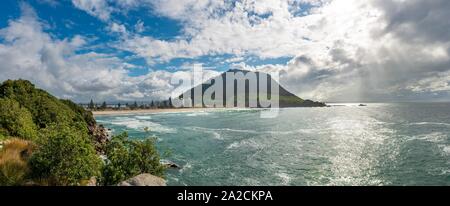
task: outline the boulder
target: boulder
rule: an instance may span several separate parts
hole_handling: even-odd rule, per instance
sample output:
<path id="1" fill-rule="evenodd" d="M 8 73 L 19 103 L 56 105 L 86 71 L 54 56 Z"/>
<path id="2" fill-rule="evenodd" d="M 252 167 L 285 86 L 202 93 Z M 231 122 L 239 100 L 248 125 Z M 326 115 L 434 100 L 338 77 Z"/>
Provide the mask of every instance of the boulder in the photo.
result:
<path id="1" fill-rule="evenodd" d="M 88 127 L 89 131 L 89 133 L 93 136 L 94 144 L 97 154 L 105 154 L 105 148 L 107 143 L 110 139 L 110 135 L 108 131 L 103 125 L 98 125 L 96 124 Z"/>
<path id="2" fill-rule="evenodd" d="M 161 160 L 161 164 L 166 168 L 171 169 L 181 169 L 181 167 L 175 163 L 165 160 L 164 160 L 162 162 Z"/>
<path id="3" fill-rule="evenodd" d="M 86 186 L 97 186 L 97 181 L 96 177 L 91 177 L 87 183 L 86 182 Z"/>
<path id="4" fill-rule="evenodd" d="M 163 165 L 167 168 L 172 169 L 180 169 L 182 168 L 178 165 L 174 163 L 166 163 Z"/>
<path id="5" fill-rule="evenodd" d="M 122 182 L 117 185 L 119 186 L 166 186 L 166 181 L 163 179 L 159 177 L 149 174 L 143 173 L 145 174 L 141 174 Z"/>

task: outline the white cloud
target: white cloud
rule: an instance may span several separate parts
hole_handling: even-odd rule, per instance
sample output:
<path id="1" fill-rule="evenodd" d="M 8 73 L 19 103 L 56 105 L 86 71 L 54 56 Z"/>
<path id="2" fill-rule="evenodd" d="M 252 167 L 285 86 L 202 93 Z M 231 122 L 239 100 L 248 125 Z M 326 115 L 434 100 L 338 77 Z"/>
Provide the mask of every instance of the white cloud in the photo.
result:
<path id="1" fill-rule="evenodd" d="M 376 101 L 393 100 L 418 94 L 443 94 L 449 98 L 450 44 L 450 24 L 443 19 L 449 19 L 450 2 L 446 0 L 411 0 L 407 1 L 371 0 L 364 1 L 354 0 L 240 0 L 235 2 L 206 0 L 129 0 L 116 2 L 102 1 L 72 1 L 75 6 L 106 22 L 110 31 L 122 35 L 116 49 L 129 51 L 147 60 L 150 65 L 160 62 L 167 62 L 176 58 L 193 58 L 209 55 L 229 54 L 234 57 L 223 61 L 240 68 L 267 71 L 284 71 L 280 82 L 302 97 L 330 101 L 347 101 L 370 100 Z M 132 68 L 116 57 L 95 53 L 76 54 L 76 50 L 89 43 L 82 35 L 59 40 L 44 32 L 32 11 L 25 10 L 24 14 L 20 19 L 13 21 L 0 33 L 5 42 L 0 45 L 0 68 L 7 78 L 21 77 L 35 79 L 47 88 L 53 88 L 61 94 L 77 97 L 93 92 L 101 96 L 119 99 L 162 97 L 175 87 L 167 80 L 174 75 L 188 75 L 182 72 L 153 71 L 141 77 L 128 77 L 127 68 Z M 141 34 L 146 22 L 137 22 L 131 30 L 111 19 L 111 13 L 136 8 L 140 6 L 152 7 L 152 13 L 179 21 L 183 26 L 182 34 L 171 40 L 163 40 Z M 247 66 L 242 57 L 255 56 L 261 59 L 287 57 L 293 58 L 285 65 L 264 65 L 256 67 Z M 309 10 L 304 10 L 309 6 L 314 6 Z"/>
<path id="2" fill-rule="evenodd" d="M 109 31 L 113 32 L 118 33 L 121 35 L 126 35 L 124 36 L 128 35 L 128 32 L 125 26 L 125 25 L 114 22 L 112 22 L 109 26 L 109 28 L 108 26 Z"/>
<path id="3" fill-rule="evenodd" d="M 432 3 L 425 1 L 395 1 L 389 9 L 380 6 L 382 1 L 376 0 L 370 1 L 334 0 L 316 9 L 310 15 L 290 18 L 286 24 L 291 26 L 304 25 L 299 34 L 310 41 L 302 41 L 291 39 L 291 47 L 278 46 L 278 50 L 282 48 L 292 52 L 296 56 L 285 65 L 267 65 L 252 67 L 242 63 L 235 65 L 235 67 L 253 70 L 270 71 L 283 71 L 281 82 L 301 97 L 329 101 L 387 101 L 413 97 L 420 93 L 426 98 L 430 98 L 438 92 L 449 97 L 449 81 L 448 72 L 450 68 L 450 32 L 446 22 L 437 19 L 446 19 L 450 16 L 445 10 L 450 7 L 450 3 L 446 1 L 436 1 Z M 277 38 L 285 38 L 290 35 L 273 35 L 273 39 L 266 42 L 276 43 L 282 41 Z M 256 36 L 251 33 L 245 37 L 253 40 Z M 429 26 L 419 26 L 423 22 L 428 22 Z M 269 52 L 275 52 L 277 49 L 268 49 Z M 427 30 L 420 29 L 424 27 L 431 27 Z M 420 15 L 414 12 L 420 10 Z"/>
<path id="4" fill-rule="evenodd" d="M 145 31 L 145 26 L 143 21 L 139 20 L 135 25 L 134 27 L 135 31 L 135 32 L 140 33 L 144 31 Z"/>
<path id="5" fill-rule="evenodd" d="M 174 86 L 170 86 L 170 79 L 172 75 L 179 75 L 186 72 L 174 73 L 160 71 L 150 72 L 146 75 L 137 77 L 129 77 L 127 69 L 139 67 L 125 62 L 118 58 L 107 54 L 93 52 L 83 53 L 76 52 L 88 44 L 87 40 L 78 34 L 71 38 L 61 39 L 56 39 L 43 31 L 43 24 L 39 22 L 33 9 L 28 4 L 21 4 L 22 16 L 18 19 L 10 21 L 8 26 L 0 30 L 0 37 L 3 41 L 0 45 L 0 81 L 20 78 L 30 80 L 39 87 L 47 90 L 61 98 L 68 98 L 80 101 L 87 101 L 92 98 L 98 101 L 105 100 L 164 99 L 168 97 Z"/>
<path id="6" fill-rule="evenodd" d="M 72 0 L 73 5 L 77 8 L 83 10 L 89 14 L 98 18 L 104 21 L 110 20 L 109 19 L 112 12 L 112 8 L 109 6 L 107 1 L 105 0 Z"/>
<path id="7" fill-rule="evenodd" d="M 288 1 L 246 1 L 242 3 L 238 1 L 234 7 L 219 1 L 184 1 L 171 7 L 170 1 L 156 1 L 152 3 L 160 14 L 185 22 L 185 34 L 179 39 L 171 41 L 163 41 L 146 36 L 137 35 L 123 42 L 121 48 L 133 52 L 151 61 L 168 61 L 174 58 L 183 57 L 190 58 L 213 54 L 256 55 L 262 58 L 294 57 L 308 42 L 304 35 L 308 33 L 306 21 L 301 21 L 290 13 Z M 258 16 L 267 13 L 271 13 L 271 17 L 265 18 Z M 250 11 L 257 14 L 249 15 Z"/>

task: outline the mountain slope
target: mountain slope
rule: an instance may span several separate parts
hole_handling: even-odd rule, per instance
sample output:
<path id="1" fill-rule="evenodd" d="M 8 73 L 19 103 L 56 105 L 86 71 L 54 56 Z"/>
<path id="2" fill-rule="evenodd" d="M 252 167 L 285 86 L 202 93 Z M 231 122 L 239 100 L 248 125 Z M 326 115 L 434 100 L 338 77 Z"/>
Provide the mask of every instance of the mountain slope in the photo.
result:
<path id="1" fill-rule="evenodd" d="M 312 100 L 304 100 L 290 92 L 280 85 L 269 75 L 264 73 L 240 70 L 229 70 L 214 78 L 200 85 L 194 87 L 180 95 L 179 98 L 182 99 L 191 97 L 192 101 L 191 104 L 197 107 L 208 107 L 212 106 L 206 102 L 201 103 L 202 97 L 209 97 L 218 102 L 215 107 L 250 107 L 255 108 L 268 107 L 269 103 L 262 104 L 265 96 L 269 97 L 268 100 L 272 97 L 278 97 L 279 101 L 278 107 L 282 108 L 289 107 L 322 107 L 326 106 L 324 103 L 311 101 Z M 213 90 L 213 88 L 220 85 L 216 85 L 216 81 L 219 84 L 222 82 L 222 96 L 218 95 L 216 96 L 216 92 L 209 93 L 208 90 Z M 267 78 L 267 91 L 266 96 L 260 89 L 260 80 L 263 81 Z M 234 85 L 227 85 L 227 76 L 235 78 Z M 239 84 L 241 85 L 245 84 L 245 90 L 237 88 Z M 272 86 L 280 89 L 277 91 L 272 91 Z M 229 94 L 232 95 L 227 96 L 227 89 Z M 230 82 L 234 79 L 230 79 L 228 82 Z M 234 92 L 230 91 L 234 89 Z M 272 106 L 277 107 L 272 104 Z"/>
<path id="2" fill-rule="evenodd" d="M 62 123 L 75 127 L 86 132 L 87 134 L 88 124 L 96 124 L 92 114 L 78 108 L 79 106 L 66 100 L 62 101 L 51 95 L 46 91 L 36 88 L 33 84 L 26 80 L 9 80 L 0 85 L 0 98 L 13 100 L 20 104 L 20 106 L 25 108 L 30 111 L 34 122 L 38 128 L 45 128 L 52 124 L 57 123 L 61 124 Z"/>

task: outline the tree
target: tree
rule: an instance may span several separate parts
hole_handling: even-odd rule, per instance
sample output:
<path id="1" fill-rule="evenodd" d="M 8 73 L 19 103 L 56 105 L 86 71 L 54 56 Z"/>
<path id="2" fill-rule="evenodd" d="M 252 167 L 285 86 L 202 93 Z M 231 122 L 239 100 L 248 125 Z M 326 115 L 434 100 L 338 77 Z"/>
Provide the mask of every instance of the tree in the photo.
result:
<path id="1" fill-rule="evenodd" d="M 33 121 L 32 115 L 27 109 L 20 106 L 19 103 L 14 100 L 10 99 L 6 99 L 0 98 L 0 135 L 2 132 L 4 136 L 12 136 L 24 139 L 31 140 L 35 139 L 37 136 L 37 128 Z"/>
<path id="2" fill-rule="evenodd" d="M 95 109 L 95 105 L 92 99 L 91 100 L 88 106 L 89 109 L 94 110 Z"/>
<path id="3" fill-rule="evenodd" d="M 81 110 L 71 103 L 60 100 L 43 90 L 33 87 L 35 86 L 28 81 L 24 80 L 9 80 L 4 82 L 0 86 L 0 98 L 10 99 L 18 102 L 21 108 L 25 108 L 31 113 L 34 124 L 36 125 L 38 129 L 45 128 L 54 123 L 62 123 L 78 128 L 76 129 L 87 131 L 88 126 L 84 120 L 83 114 L 85 109 Z"/>
<path id="4" fill-rule="evenodd" d="M 100 175 L 101 161 L 97 155 L 92 143 L 86 135 L 65 125 L 51 125 L 53 126 L 43 130 L 42 138 L 38 142 L 38 149 L 31 157 L 29 163 L 31 171 L 31 177 L 38 182 L 43 180 L 46 184 L 53 185 L 79 185 L 82 180 L 87 180 L 92 177 Z"/>
<path id="5" fill-rule="evenodd" d="M 172 100 L 170 96 L 168 101 L 170 101 L 168 103 L 170 104 L 168 105 L 171 109 L 173 107 Z"/>
<path id="6" fill-rule="evenodd" d="M 152 108 L 156 107 L 155 106 L 154 101 L 152 99 L 150 106 Z"/>
<path id="7" fill-rule="evenodd" d="M 88 126 L 92 126 L 96 124 L 96 122 L 92 112 L 90 111 L 85 110 L 82 106 L 78 105 L 70 100 L 61 100 L 61 102 L 62 102 L 68 106 L 69 106 L 70 109 L 78 114 L 78 116 L 74 119 L 78 122 L 82 122 L 84 119 L 84 122 L 86 122 Z M 81 117 L 83 118 L 78 118 Z"/>
<path id="8" fill-rule="evenodd" d="M 129 140 L 127 132 L 114 137 L 107 145 L 106 154 L 108 158 L 108 163 L 104 166 L 102 174 L 102 185 L 115 185 L 127 179 L 142 173 L 149 173 L 153 175 L 163 177 L 165 168 L 160 162 L 160 157 L 155 147 L 155 139 L 152 138 L 141 141 Z"/>
<path id="9" fill-rule="evenodd" d="M 104 109 L 102 110 L 107 109 L 107 105 L 105 101 L 104 101 L 101 106 L 101 109 Z"/>
<path id="10" fill-rule="evenodd" d="M 121 107 L 121 103 L 117 103 L 119 104 L 117 106 L 119 110 Z"/>

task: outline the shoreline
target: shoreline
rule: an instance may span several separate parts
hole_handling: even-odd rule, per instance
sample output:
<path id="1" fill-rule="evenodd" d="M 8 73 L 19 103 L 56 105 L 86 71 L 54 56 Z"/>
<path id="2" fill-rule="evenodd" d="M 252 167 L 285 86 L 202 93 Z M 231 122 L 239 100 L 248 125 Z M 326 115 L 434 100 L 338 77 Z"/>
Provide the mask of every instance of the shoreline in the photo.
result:
<path id="1" fill-rule="evenodd" d="M 125 110 L 110 110 L 90 111 L 92 112 L 94 116 L 99 116 L 118 115 L 147 114 L 168 113 L 173 113 L 194 112 L 206 112 L 213 111 L 234 110 L 263 110 L 267 108 L 238 108 L 234 107 L 230 108 L 226 107 L 216 108 L 207 108 L 209 107 L 202 108 L 196 107 L 192 107 L 190 108 L 169 108 L 147 109 Z M 281 109 L 304 108 L 326 108 L 324 107 L 286 107 L 282 108 L 278 108 Z M 346 105 L 341 105 L 344 106 Z"/>
<path id="2" fill-rule="evenodd" d="M 96 116 L 118 115 L 141 114 L 147 114 L 162 113 L 166 113 L 187 112 L 203 112 L 209 110 L 216 110 L 220 108 L 169 108 L 167 109 L 147 109 L 127 110 L 112 110 L 96 111 L 92 111 L 93 115 Z"/>

